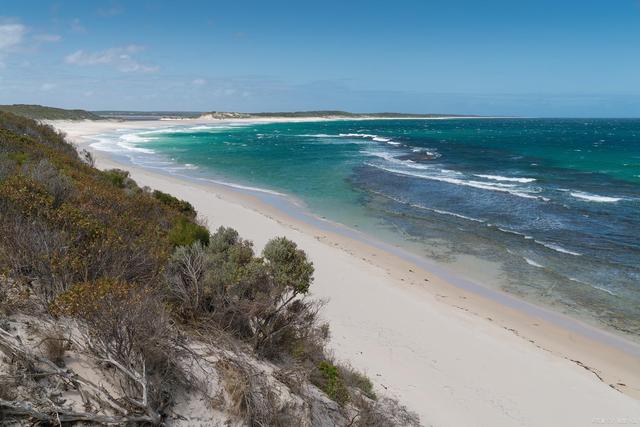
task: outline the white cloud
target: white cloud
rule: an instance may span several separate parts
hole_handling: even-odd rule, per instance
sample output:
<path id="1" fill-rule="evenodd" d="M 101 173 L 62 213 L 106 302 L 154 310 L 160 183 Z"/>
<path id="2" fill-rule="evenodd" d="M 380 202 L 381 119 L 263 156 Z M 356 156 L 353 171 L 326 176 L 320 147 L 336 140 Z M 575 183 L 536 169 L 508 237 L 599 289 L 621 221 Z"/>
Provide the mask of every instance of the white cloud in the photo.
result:
<path id="1" fill-rule="evenodd" d="M 124 47 L 114 47 L 101 51 L 92 53 L 79 50 L 66 56 L 65 59 L 66 63 L 82 66 L 104 65 L 113 67 L 122 72 L 138 72 L 145 73 L 157 71 L 157 67 L 146 65 L 138 61 L 134 56 L 143 49 L 141 46 L 133 45 L 129 45 Z"/>
<path id="2" fill-rule="evenodd" d="M 43 91 L 48 91 L 53 89 L 57 86 L 55 84 L 51 83 L 43 83 L 40 88 Z"/>
<path id="3" fill-rule="evenodd" d="M 7 54 L 17 48 L 21 44 L 27 29 L 24 25 L 17 23 L 0 23 L 0 68 L 4 67 L 3 59 L 5 58 Z"/>
<path id="4" fill-rule="evenodd" d="M 59 35 L 55 34 L 39 34 L 32 37 L 37 41 L 42 42 L 46 42 L 51 43 L 60 41 L 63 38 Z"/>
<path id="5" fill-rule="evenodd" d="M 13 23 L 15 24 L 0 24 L 0 52 L 5 52 L 15 47 L 20 44 L 27 30 L 25 26 L 21 24 Z"/>
<path id="6" fill-rule="evenodd" d="M 201 86 L 207 83 L 207 82 L 205 79 L 201 78 L 197 78 L 191 81 L 192 84 L 197 86 Z"/>

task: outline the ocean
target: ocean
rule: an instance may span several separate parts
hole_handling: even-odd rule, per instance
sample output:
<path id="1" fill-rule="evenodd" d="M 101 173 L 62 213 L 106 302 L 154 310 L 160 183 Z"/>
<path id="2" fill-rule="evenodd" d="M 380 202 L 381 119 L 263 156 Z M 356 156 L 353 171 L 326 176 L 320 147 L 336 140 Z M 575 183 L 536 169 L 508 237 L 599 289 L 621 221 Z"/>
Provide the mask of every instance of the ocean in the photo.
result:
<path id="1" fill-rule="evenodd" d="M 465 277 L 636 339 L 640 338 L 640 119 L 444 119 L 440 120 L 379 120 L 257 124 L 253 123 L 169 126 L 150 130 L 124 130 L 98 136 L 92 146 L 140 165 L 169 173 L 214 181 L 261 193 L 286 195 L 319 217 L 332 220 L 428 258 Z"/>

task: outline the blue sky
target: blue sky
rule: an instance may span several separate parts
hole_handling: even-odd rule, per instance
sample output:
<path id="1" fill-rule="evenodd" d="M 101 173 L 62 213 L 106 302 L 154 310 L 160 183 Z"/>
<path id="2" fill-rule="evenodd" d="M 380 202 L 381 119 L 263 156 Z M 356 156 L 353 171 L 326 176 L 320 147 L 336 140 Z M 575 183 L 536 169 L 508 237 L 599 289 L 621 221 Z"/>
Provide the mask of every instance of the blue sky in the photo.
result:
<path id="1" fill-rule="evenodd" d="M 537 116 L 640 116 L 640 0 L 558 1 L 406 1 L 186 1 L 0 1 L 0 103 L 36 103 L 72 108 L 150 110 L 197 110 L 264 111 L 320 109 L 491 114 Z"/>

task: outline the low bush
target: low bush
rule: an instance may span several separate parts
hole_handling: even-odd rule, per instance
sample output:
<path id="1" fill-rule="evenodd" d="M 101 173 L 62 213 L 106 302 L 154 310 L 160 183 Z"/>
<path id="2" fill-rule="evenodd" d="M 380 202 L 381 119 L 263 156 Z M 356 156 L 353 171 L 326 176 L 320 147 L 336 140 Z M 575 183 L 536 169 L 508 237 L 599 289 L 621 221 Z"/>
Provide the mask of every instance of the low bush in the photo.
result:
<path id="1" fill-rule="evenodd" d="M 171 404 L 173 397 L 173 392 L 186 384 L 187 378 L 180 364 L 180 338 L 174 334 L 160 294 L 152 288 L 144 288 L 125 282 L 108 279 L 77 284 L 56 298 L 51 305 L 51 311 L 58 316 L 70 316 L 83 320 L 87 326 L 85 341 L 87 348 L 102 362 L 112 365 L 121 376 L 123 391 L 130 398 L 141 404 L 147 405 L 148 409 L 158 414 Z"/>
<path id="2" fill-rule="evenodd" d="M 154 198 L 155 198 L 165 205 L 191 218 L 196 218 L 196 213 L 194 207 L 188 202 L 179 199 L 167 193 L 158 190 L 154 190 L 152 194 Z"/>
<path id="3" fill-rule="evenodd" d="M 28 154 L 23 152 L 12 152 L 14 153 L 9 153 L 7 157 L 8 159 L 13 161 L 19 166 L 21 166 L 27 162 L 29 158 Z"/>
<path id="4" fill-rule="evenodd" d="M 325 360 L 319 363 L 317 367 L 317 373 L 311 376 L 311 380 L 332 399 L 342 405 L 346 404 L 350 399 L 350 394 L 341 375 L 340 369 L 330 362 Z"/>
<path id="5" fill-rule="evenodd" d="M 349 366 L 343 365 L 339 365 L 338 367 L 340 375 L 346 385 L 351 388 L 354 388 L 361 391 L 367 398 L 374 400 L 377 398 L 373 388 L 373 384 L 368 377 Z"/>
<path id="6" fill-rule="evenodd" d="M 209 243 L 210 236 L 207 228 L 194 222 L 183 216 L 178 216 L 175 221 L 168 235 L 169 241 L 173 246 L 188 246 L 195 242 L 199 242 L 205 245 Z"/>
<path id="7" fill-rule="evenodd" d="M 323 347 L 319 342 L 326 338 L 327 333 L 316 319 L 321 303 L 305 299 L 313 279 L 313 266 L 304 253 L 292 242 L 284 238 L 273 239 L 265 247 L 262 258 L 255 256 L 250 242 L 240 238 L 235 230 L 221 227 L 212 235 L 208 246 L 197 243 L 176 250 L 169 265 L 167 277 L 173 307 L 188 321 L 203 317 L 213 320 L 220 328 L 251 343 L 259 354 L 274 360 L 290 357 L 298 357 L 309 353 L 305 348 Z"/>
<path id="8" fill-rule="evenodd" d="M 42 159 L 38 162 L 33 164 L 29 167 L 25 167 L 24 173 L 35 181 L 41 184 L 53 198 L 53 206 L 58 207 L 63 202 L 70 197 L 74 189 L 73 181 L 67 176 L 61 173 L 46 159 Z"/>
<path id="9" fill-rule="evenodd" d="M 241 362 L 223 359 L 217 362 L 217 367 L 223 378 L 225 391 L 229 401 L 227 406 L 231 413 L 243 419 L 247 425 L 252 426 L 289 427 L 299 425 L 300 421 L 294 415 L 289 406 L 279 407 L 277 395 L 278 391 L 270 385 L 265 374 L 257 371 L 249 365 Z"/>
<path id="10" fill-rule="evenodd" d="M 132 181 L 129 176 L 130 175 L 128 171 L 117 169 L 110 169 L 102 172 L 106 180 L 111 183 L 115 187 L 123 189 L 131 186 Z"/>
<path id="11" fill-rule="evenodd" d="M 410 411 L 404 406 L 399 404 L 397 400 L 385 397 L 379 399 L 375 401 L 358 396 L 353 399 L 353 405 L 357 411 L 352 420 L 350 425 L 357 427 L 418 427 L 421 425 L 418 415 Z"/>

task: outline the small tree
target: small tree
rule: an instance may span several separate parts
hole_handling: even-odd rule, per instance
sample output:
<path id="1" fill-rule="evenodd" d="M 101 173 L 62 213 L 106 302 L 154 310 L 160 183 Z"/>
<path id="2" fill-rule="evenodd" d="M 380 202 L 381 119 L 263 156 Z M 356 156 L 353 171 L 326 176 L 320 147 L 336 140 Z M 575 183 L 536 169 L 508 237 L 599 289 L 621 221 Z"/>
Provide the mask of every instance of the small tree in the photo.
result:
<path id="1" fill-rule="evenodd" d="M 169 294 L 174 307 L 185 320 L 192 321 L 204 316 L 212 320 L 222 329 L 251 342 L 258 353 L 271 358 L 280 358 L 286 355 L 306 353 L 304 340 L 318 342 L 325 335 L 317 321 L 317 314 L 322 303 L 305 299 L 313 280 L 314 267 L 304 252 L 293 242 L 283 237 L 273 239 L 267 243 L 260 258 L 255 256 L 251 242 L 240 238 L 234 229 L 221 227 L 212 235 L 208 247 L 197 243 L 176 249 L 168 270 Z"/>
<path id="2" fill-rule="evenodd" d="M 304 297 L 308 292 L 313 279 L 314 268 L 312 262 L 308 260 L 305 252 L 299 249 L 295 243 L 283 237 L 278 237 L 269 241 L 262 252 L 270 280 L 267 289 L 261 293 L 260 311 L 255 316 L 255 327 L 254 346 L 258 352 L 265 352 L 269 346 L 274 345 L 281 338 L 286 335 L 294 338 L 296 328 L 305 325 L 310 326 L 314 324 L 317 312 L 317 304 L 305 301 Z"/>

